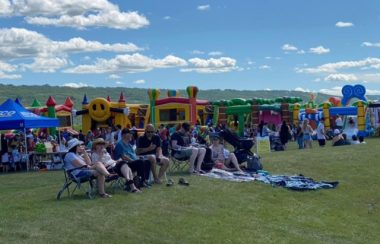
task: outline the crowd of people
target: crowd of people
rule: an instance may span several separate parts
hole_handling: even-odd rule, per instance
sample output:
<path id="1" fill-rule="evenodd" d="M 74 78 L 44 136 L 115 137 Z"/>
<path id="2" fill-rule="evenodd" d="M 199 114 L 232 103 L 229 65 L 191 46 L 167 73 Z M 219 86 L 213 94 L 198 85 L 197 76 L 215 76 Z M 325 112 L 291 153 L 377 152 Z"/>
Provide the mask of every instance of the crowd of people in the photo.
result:
<path id="1" fill-rule="evenodd" d="M 348 125 L 343 132 L 343 122 L 342 117 L 338 115 L 335 121 L 334 129 L 326 130 L 324 126 L 324 118 L 321 118 L 318 122 L 314 130 L 308 119 L 302 120 L 296 127 L 283 121 L 279 126 L 270 126 L 262 121 L 261 122 L 258 127 L 257 136 L 265 137 L 268 136 L 272 144 L 274 138 L 278 138 L 282 145 L 282 150 L 286 150 L 288 142 L 296 141 L 299 149 L 305 149 L 312 148 L 312 141 L 317 139 L 319 146 L 324 147 L 327 140 L 331 140 L 331 145 L 334 146 L 364 144 L 364 136 L 358 136 L 358 129 L 357 129 L 353 118 L 348 118 Z"/>

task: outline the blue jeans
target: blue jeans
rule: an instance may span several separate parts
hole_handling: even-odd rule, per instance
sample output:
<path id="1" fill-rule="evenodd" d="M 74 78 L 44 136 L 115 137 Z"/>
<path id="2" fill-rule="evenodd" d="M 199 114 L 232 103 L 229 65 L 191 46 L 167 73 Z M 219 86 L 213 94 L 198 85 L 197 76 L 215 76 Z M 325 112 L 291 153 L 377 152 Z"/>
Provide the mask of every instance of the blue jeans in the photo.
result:
<path id="1" fill-rule="evenodd" d="M 304 149 L 304 143 L 303 136 L 299 136 L 298 138 L 297 136 L 297 141 L 299 148 L 300 149 Z"/>

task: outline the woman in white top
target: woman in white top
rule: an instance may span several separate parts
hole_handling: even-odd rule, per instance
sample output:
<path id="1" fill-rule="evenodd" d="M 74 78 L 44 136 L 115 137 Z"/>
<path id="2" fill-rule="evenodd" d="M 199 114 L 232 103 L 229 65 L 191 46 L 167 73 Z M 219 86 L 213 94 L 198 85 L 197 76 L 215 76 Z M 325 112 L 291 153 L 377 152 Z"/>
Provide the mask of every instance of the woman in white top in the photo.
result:
<path id="1" fill-rule="evenodd" d="M 106 151 L 106 147 L 107 143 L 103 138 L 99 138 L 93 141 L 91 159 L 92 157 L 92 162 L 98 162 L 102 163 L 109 172 L 115 172 L 121 177 L 125 178 L 126 182 L 125 183 L 125 190 L 130 191 L 133 193 L 137 193 L 141 192 L 134 184 L 133 178 L 133 174 L 126 161 L 120 159 L 116 161 L 111 158 L 110 154 Z"/>
<path id="2" fill-rule="evenodd" d="M 304 119 L 303 124 L 302 122 L 302 127 L 303 137 L 305 148 L 312 148 L 312 138 L 313 130 L 309 123 L 309 121 L 308 119 Z"/>
<path id="3" fill-rule="evenodd" d="M 216 163 L 214 164 L 222 163 L 223 165 L 222 169 L 228 169 L 232 165 L 236 170 L 241 171 L 242 171 L 239 166 L 238 161 L 234 153 L 231 153 L 226 149 L 224 147 L 220 142 L 220 137 L 216 135 L 212 137 L 212 144 L 210 148 L 212 152 L 212 160 Z"/>
<path id="4" fill-rule="evenodd" d="M 75 138 L 68 141 L 68 152 L 65 157 L 64 161 L 66 170 L 76 169 L 72 171 L 73 175 L 78 178 L 88 178 L 92 176 L 96 177 L 98 182 L 98 189 L 99 195 L 103 198 L 107 198 L 112 196 L 105 192 L 105 178 L 111 175 L 104 166 L 104 165 L 98 162 L 92 163 L 90 158 L 85 149 L 83 145 L 82 147 L 83 142 Z"/>

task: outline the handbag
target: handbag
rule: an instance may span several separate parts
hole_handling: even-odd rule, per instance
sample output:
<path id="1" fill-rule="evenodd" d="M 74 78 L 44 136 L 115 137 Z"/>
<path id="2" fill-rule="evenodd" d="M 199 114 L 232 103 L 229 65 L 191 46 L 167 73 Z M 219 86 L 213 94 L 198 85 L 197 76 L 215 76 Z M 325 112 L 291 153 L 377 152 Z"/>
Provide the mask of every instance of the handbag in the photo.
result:
<path id="1" fill-rule="evenodd" d="M 256 171 L 261 170 L 263 169 L 262 163 L 260 161 L 260 157 L 256 154 L 252 155 L 254 156 L 248 156 L 247 159 L 247 170 L 258 172 Z"/>

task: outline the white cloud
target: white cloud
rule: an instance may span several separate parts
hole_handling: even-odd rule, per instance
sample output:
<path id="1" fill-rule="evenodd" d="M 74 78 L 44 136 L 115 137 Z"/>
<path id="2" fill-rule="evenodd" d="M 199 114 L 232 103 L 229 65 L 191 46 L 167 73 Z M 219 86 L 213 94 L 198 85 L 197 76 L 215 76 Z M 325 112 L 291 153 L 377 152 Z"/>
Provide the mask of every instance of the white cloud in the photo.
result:
<path id="1" fill-rule="evenodd" d="M 171 18 L 171 16 L 164 16 L 163 19 L 166 20 L 170 20 Z"/>
<path id="2" fill-rule="evenodd" d="M 344 22 L 340 21 L 336 23 L 335 26 L 341 28 L 353 27 L 354 25 L 353 23 L 349 22 Z"/>
<path id="3" fill-rule="evenodd" d="M 256 63 L 254 61 L 248 60 L 247 63 L 249 65 L 254 65 Z"/>
<path id="4" fill-rule="evenodd" d="M 223 53 L 219 51 L 212 51 L 207 54 L 210 56 L 219 56 L 223 55 Z"/>
<path id="5" fill-rule="evenodd" d="M 84 0 L 78 0 L 74 1 L 70 0 L 62 0 L 58 1 L 54 0 L 23 0 L 11 1 L 1 0 L 0 5 L 0 16 L 25 16 L 26 22 L 30 24 L 43 25 L 64 26 L 76 28 L 99 27 L 103 27 L 119 29 L 138 29 L 149 25 L 148 19 L 144 16 L 135 11 L 125 12 L 120 11 L 118 6 L 106 0 L 96 0 L 92 1 Z"/>
<path id="6" fill-rule="evenodd" d="M 193 66 L 189 68 L 184 68 L 179 71 L 183 72 L 191 72 L 193 71 L 199 73 L 218 73 L 229 72 L 233 70 L 237 70 L 238 68 L 236 65 L 236 60 L 228 57 L 222 57 L 217 59 L 213 58 L 207 59 L 193 58 L 188 60 L 188 62 Z"/>
<path id="7" fill-rule="evenodd" d="M 0 16 L 7 16 L 11 15 L 13 11 L 11 3 L 9 0 L 0 0 Z"/>
<path id="8" fill-rule="evenodd" d="M 208 4 L 206 5 L 201 5 L 197 6 L 197 9 L 200 11 L 206 11 L 210 9 L 210 5 Z"/>
<path id="9" fill-rule="evenodd" d="M 276 57 L 266 56 L 265 59 L 270 60 L 274 59 L 275 60 L 279 60 L 282 58 L 280 57 Z"/>
<path id="10" fill-rule="evenodd" d="M 320 89 L 319 92 L 325 94 L 335 96 L 340 96 L 342 95 L 341 91 L 342 87 L 336 86 L 334 87 L 329 89 L 323 88 L 325 89 Z"/>
<path id="11" fill-rule="evenodd" d="M 81 38 L 73 38 L 67 41 L 54 41 L 37 32 L 19 28 L 12 28 L 10 29 L 0 29 L 0 60 L 27 60 L 32 59 L 34 63 L 27 62 L 19 66 L 21 67 L 31 69 L 32 71 L 39 72 L 52 72 L 69 64 L 67 60 L 68 55 L 72 53 L 91 52 L 107 51 L 114 52 L 134 52 L 142 49 L 132 43 L 123 44 L 119 43 L 111 44 L 105 43 L 101 43 L 97 41 L 88 41 Z"/>
<path id="12" fill-rule="evenodd" d="M 259 69 L 266 70 L 272 69 L 271 68 L 271 66 L 267 65 L 263 65 L 259 66 Z"/>
<path id="13" fill-rule="evenodd" d="M 18 74 L 9 74 L 5 73 L 2 71 L 0 71 L 0 79 L 9 79 L 11 80 L 18 79 L 22 78 L 22 76 Z"/>
<path id="14" fill-rule="evenodd" d="M 139 84 L 144 84 L 147 82 L 145 80 L 141 79 L 139 80 L 137 80 L 132 83 Z"/>
<path id="15" fill-rule="evenodd" d="M 326 81 L 345 81 L 343 82 L 357 81 L 358 79 L 356 75 L 352 74 L 344 74 L 337 73 L 333 74 L 330 74 L 326 77 L 323 79 Z"/>
<path id="16" fill-rule="evenodd" d="M 7 63 L 0 60 L 0 71 L 12 72 L 16 70 L 16 67 L 13 65 Z"/>
<path id="17" fill-rule="evenodd" d="M 319 66 L 315 68 L 297 68 L 295 69 L 297 73 L 307 73 L 311 74 L 322 73 L 338 73 L 338 70 L 343 69 L 357 68 L 368 67 L 366 68 L 380 69 L 380 59 L 376 58 L 368 57 L 368 58 L 356 61 L 343 61 L 332 63 L 327 63 Z"/>
<path id="18" fill-rule="evenodd" d="M 125 84 L 123 82 L 119 81 L 115 81 L 115 84 L 120 85 Z"/>
<path id="19" fill-rule="evenodd" d="M 36 57 L 38 58 L 34 58 L 34 62 L 31 64 L 25 64 L 21 65 L 22 67 L 27 68 L 34 71 L 35 72 L 39 72 L 50 73 L 54 72 L 59 69 L 65 67 L 68 63 L 68 62 L 65 58 L 51 57 Z"/>
<path id="20" fill-rule="evenodd" d="M 310 47 L 309 52 L 317 54 L 322 54 L 329 53 L 330 51 L 330 49 L 329 48 L 325 48 L 322 46 L 316 46 L 318 47 L 311 48 Z"/>
<path id="21" fill-rule="evenodd" d="M 121 76 L 114 74 L 112 74 L 108 76 L 108 78 L 113 80 L 117 80 L 123 78 Z"/>
<path id="22" fill-rule="evenodd" d="M 305 51 L 301 49 L 302 50 L 298 50 L 297 53 L 298 54 L 305 54 Z"/>
<path id="23" fill-rule="evenodd" d="M 75 88 L 79 88 L 84 87 L 89 87 L 89 85 L 85 83 L 80 82 L 76 83 L 74 82 L 70 82 L 72 83 L 66 83 L 61 86 Z"/>
<path id="24" fill-rule="evenodd" d="M 205 53 L 206 52 L 198 50 L 194 50 L 193 49 L 192 54 L 199 55 L 201 55 Z"/>
<path id="25" fill-rule="evenodd" d="M 149 57 L 137 53 L 130 55 L 127 54 L 123 55 L 118 55 L 114 58 L 109 60 L 100 58 L 92 65 L 80 65 L 73 68 L 67 69 L 63 72 L 68 73 L 114 73 L 127 73 L 146 72 L 151 70 L 155 68 L 168 68 L 186 66 L 187 62 L 181 58 L 171 55 L 166 56 L 162 59 L 153 59 Z"/>
<path id="26" fill-rule="evenodd" d="M 361 46 L 366 47 L 380 47 L 380 43 L 375 43 L 367 42 L 363 42 L 361 45 Z"/>
<path id="27" fill-rule="evenodd" d="M 290 44 L 285 44 L 282 46 L 282 50 L 287 52 L 292 51 L 297 51 L 298 49 L 298 48 Z"/>
<path id="28" fill-rule="evenodd" d="M 298 87 L 294 89 L 294 91 L 305 92 L 310 92 L 312 91 L 308 89 L 304 89 L 300 87 Z"/>

